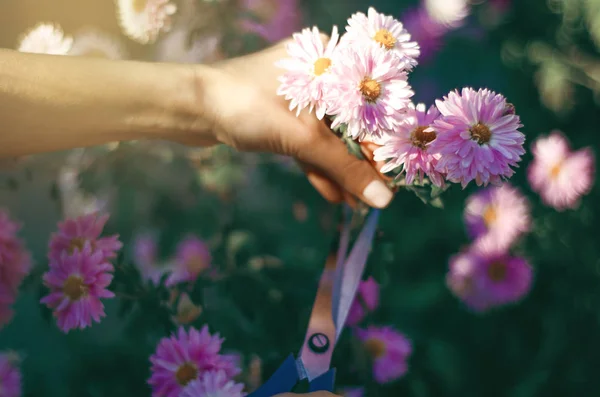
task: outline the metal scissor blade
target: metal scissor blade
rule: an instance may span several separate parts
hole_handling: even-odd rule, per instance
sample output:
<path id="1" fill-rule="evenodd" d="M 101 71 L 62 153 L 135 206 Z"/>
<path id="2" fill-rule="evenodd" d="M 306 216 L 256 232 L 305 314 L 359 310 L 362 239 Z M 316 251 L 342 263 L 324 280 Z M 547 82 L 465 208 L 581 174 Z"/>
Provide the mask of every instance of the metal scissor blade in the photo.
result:
<path id="1" fill-rule="evenodd" d="M 339 240 L 336 242 L 338 243 L 336 265 L 332 295 L 332 313 L 334 314 L 339 311 L 339 304 L 341 289 L 341 284 L 343 273 L 344 264 L 346 260 L 349 245 L 352 219 L 352 209 L 346 204 L 343 209 L 342 220 L 340 223 L 341 228 Z M 335 320 L 335 315 L 333 315 L 333 319 Z"/>
<path id="2" fill-rule="evenodd" d="M 338 299 L 337 310 L 332 313 L 333 314 L 336 331 L 335 341 L 337 341 L 344 327 L 350 308 L 352 304 L 362 277 L 368 256 L 371 249 L 377 226 L 380 210 L 374 209 L 368 217 L 343 267 L 343 273 L 340 284 L 340 289 Z"/>

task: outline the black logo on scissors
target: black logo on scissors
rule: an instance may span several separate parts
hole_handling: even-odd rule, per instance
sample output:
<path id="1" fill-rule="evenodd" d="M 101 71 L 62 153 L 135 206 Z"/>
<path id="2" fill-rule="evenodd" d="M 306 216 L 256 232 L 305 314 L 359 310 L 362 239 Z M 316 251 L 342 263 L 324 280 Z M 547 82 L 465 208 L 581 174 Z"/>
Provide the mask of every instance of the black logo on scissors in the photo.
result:
<path id="1" fill-rule="evenodd" d="M 321 354 L 326 352 L 329 348 L 330 344 L 329 339 L 325 334 L 321 333 L 316 333 L 311 335 L 309 339 L 308 346 L 313 353 Z"/>

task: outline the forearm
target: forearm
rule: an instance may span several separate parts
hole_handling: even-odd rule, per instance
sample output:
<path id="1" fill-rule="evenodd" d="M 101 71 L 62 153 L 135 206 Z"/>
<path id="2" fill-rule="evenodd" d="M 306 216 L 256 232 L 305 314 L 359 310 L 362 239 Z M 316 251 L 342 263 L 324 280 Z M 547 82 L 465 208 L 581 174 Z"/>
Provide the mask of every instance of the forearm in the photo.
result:
<path id="1" fill-rule="evenodd" d="M 190 133 L 190 128 L 201 129 L 202 120 L 197 120 L 202 110 L 193 108 L 198 105 L 193 69 L 187 65 L 158 64 L 138 62 L 113 61 L 91 58 L 26 54 L 0 49 L 0 158 L 89 146 L 111 142 L 144 139 L 177 139 Z M 208 131 L 200 131 L 198 142 L 209 141 Z"/>

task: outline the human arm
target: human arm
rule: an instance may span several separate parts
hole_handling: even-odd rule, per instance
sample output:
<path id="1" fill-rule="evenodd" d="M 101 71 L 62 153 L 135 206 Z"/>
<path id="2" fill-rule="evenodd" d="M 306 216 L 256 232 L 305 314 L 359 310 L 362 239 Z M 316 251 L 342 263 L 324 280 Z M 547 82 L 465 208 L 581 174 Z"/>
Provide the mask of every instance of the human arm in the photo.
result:
<path id="1" fill-rule="evenodd" d="M 380 174 L 368 163 L 349 154 L 345 146 L 324 124 L 306 111 L 298 118 L 288 110 L 286 100 L 275 95 L 279 71 L 274 66 L 275 61 L 285 56 L 285 46 L 281 43 L 266 50 L 211 66 L 162 64 L 26 54 L 0 49 L 0 119 L 3 129 L 0 135 L 0 158 L 89 146 L 116 141 L 144 139 L 164 139 L 195 146 L 205 146 L 223 143 L 244 151 L 270 152 L 292 156 L 299 161 L 309 180 L 325 198 L 332 202 L 349 201 L 356 197 L 375 207 L 387 207 L 393 195 L 382 180 Z"/>

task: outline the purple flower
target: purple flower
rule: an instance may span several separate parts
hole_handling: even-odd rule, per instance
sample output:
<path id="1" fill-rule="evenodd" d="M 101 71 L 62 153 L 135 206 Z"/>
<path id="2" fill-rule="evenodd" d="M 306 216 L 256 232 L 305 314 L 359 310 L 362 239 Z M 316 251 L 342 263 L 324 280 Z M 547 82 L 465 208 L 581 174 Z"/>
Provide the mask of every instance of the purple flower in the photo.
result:
<path id="1" fill-rule="evenodd" d="M 302 19 L 298 0 L 242 0 L 242 5 L 259 20 L 255 21 L 247 19 L 242 21 L 243 30 L 253 32 L 269 42 L 275 42 L 287 37 L 300 28 Z"/>
<path id="2" fill-rule="evenodd" d="M 404 27 L 402 23 L 390 16 L 378 13 L 373 7 L 369 7 L 367 15 L 361 12 L 353 14 L 348 20 L 347 33 L 342 37 L 341 46 L 361 47 L 365 45 L 374 45 L 401 58 L 406 64 L 405 68 L 411 68 L 417 65 L 416 58 L 419 57 L 420 51 L 418 43 L 411 40 L 411 36 Z"/>
<path id="3" fill-rule="evenodd" d="M 244 385 L 236 382 L 227 377 L 226 373 L 223 371 L 209 371 L 202 374 L 199 379 L 191 381 L 183 390 L 179 397 L 241 397 L 247 395 L 241 391 L 243 391 Z"/>
<path id="4" fill-rule="evenodd" d="M 166 285 L 170 287 L 183 282 L 194 282 L 200 274 L 210 269 L 212 258 L 207 244 L 202 240 L 194 236 L 189 236 L 181 241 L 177 247 L 176 257 L 172 272 L 166 281 Z"/>
<path id="5" fill-rule="evenodd" d="M 64 251 L 60 260 L 52 260 L 49 265 L 50 269 L 43 276 L 44 285 L 50 289 L 50 294 L 39 301 L 53 310 L 53 314 L 57 321 L 58 327 L 65 333 L 74 328 L 84 329 L 91 326 L 93 321 L 98 322 L 105 316 L 104 307 L 101 299 L 113 298 L 115 294 L 107 289 L 113 278 L 112 274 L 113 268 L 111 264 L 107 262 L 102 251 L 92 251 L 90 242 L 86 242 L 81 252 L 77 247 L 71 255 Z"/>
<path id="6" fill-rule="evenodd" d="M 340 390 L 337 392 L 343 397 L 364 397 L 365 393 L 364 388 L 360 387 L 348 387 Z"/>
<path id="7" fill-rule="evenodd" d="M 366 329 L 357 329 L 355 333 L 373 359 L 373 374 L 376 381 L 381 384 L 389 383 L 405 375 L 408 370 L 407 360 L 412 353 L 412 346 L 409 340 L 402 334 L 388 326 L 386 327 L 370 327 Z"/>
<path id="8" fill-rule="evenodd" d="M 150 234 L 143 234 L 136 236 L 136 237 L 133 243 L 133 249 L 134 263 L 138 268 L 144 280 L 148 280 L 157 285 L 162 277 L 168 269 L 168 266 L 163 266 L 158 262 L 157 255 L 157 250 L 158 250 L 156 238 Z"/>
<path id="9" fill-rule="evenodd" d="M 374 151 L 374 161 L 381 161 L 391 159 L 380 169 L 383 174 L 402 166 L 401 172 L 406 173 L 406 184 L 412 184 L 416 177 L 420 183 L 426 175 L 436 187 L 444 186 L 444 175 L 438 172 L 435 168 L 441 156 L 439 153 L 431 152 L 429 149 L 437 134 L 432 124 L 440 115 L 439 111 L 433 105 L 427 111 L 424 104 L 414 105 L 410 104 L 407 112 L 405 121 L 389 135 L 385 136 L 382 141 L 383 145 Z"/>
<path id="10" fill-rule="evenodd" d="M 366 316 L 370 312 L 374 311 L 379 306 L 379 298 L 380 292 L 378 283 L 371 277 L 366 280 L 360 282 L 357 293 L 350 309 L 346 323 L 346 325 L 351 326 L 359 324 Z"/>
<path id="11" fill-rule="evenodd" d="M 0 353 L 0 397 L 21 397 L 21 374 L 17 364 L 18 360 L 12 353 Z"/>
<path id="12" fill-rule="evenodd" d="M 340 49 L 332 67 L 332 72 L 335 77 L 335 88 L 329 92 L 328 114 L 336 116 L 332 124 L 332 128 L 336 128 L 342 124 L 347 126 L 347 135 L 353 138 L 363 140 L 367 137 L 379 138 L 389 133 L 400 125 L 405 117 L 405 112 L 410 103 L 410 99 L 414 94 L 407 81 L 407 71 L 408 63 L 401 58 L 376 46 L 357 47 L 348 46 Z"/>
<path id="13" fill-rule="evenodd" d="M 178 328 L 177 333 L 161 340 L 154 355 L 150 357 L 152 374 L 148 382 L 152 388 L 152 397 L 179 397 L 183 389 L 194 380 L 200 379 L 208 371 L 223 371 L 226 379 L 230 380 L 240 372 L 235 363 L 235 357 L 219 354 L 223 340 L 218 334 L 211 335 L 206 325 L 199 331 L 191 327 L 187 333 L 183 327 Z"/>
<path id="14" fill-rule="evenodd" d="M 48 259 L 52 261 L 59 261 L 64 252 L 71 254 L 77 249 L 81 251 L 86 243 L 89 243 L 92 250 L 101 252 L 103 259 L 112 259 L 116 257 L 117 251 L 121 249 L 122 244 L 118 239 L 118 235 L 100 238 L 100 236 L 110 215 L 89 214 L 72 219 L 68 219 L 58 224 L 58 232 L 53 234 L 50 241 Z"/>
<path id="15" fill-rule="evenodd" d="M 466 226 L 471 237 L 488 240 L 500 250 L 506 250 L 524 233 L 529 231 L 531 224 L 529 203 L 526 198 L 515 188 L 506 183 L 499 187 L 491 187 L 480 191 L 470 196 L 467 200 L 464 216 Z"/>
<path id="16" fill-rule="evenodd" d="M 447 277 L 447 284 L 450 290 L 473 311 L 483 312 L 492 308 L 519 301 L 528 293 L 531 287 L 533 276 L 533 270 L 526 260 L 503 252 L 499 253 L 496 249 L 484 244 L 476 244 L 467 251 L 450 258 L 450 268 Z"/>
<path id="17" fill-rule="evenodd" d="M 442 155 L 435 169 L 447 174 L 447 179 L 456 183 L 460 182 L 463 188 L 471 181 L 475 180 L 477 185 L 498 184 L 505 178 L 512 176 L 514 172 L 511 167 L 516 166 L 525 152 L 523 148 L 525 137 L 518 129 L 522 127 L 519 117 L 514 114 L 514 108 L 508 104 L 503 96 L 487 89 L 474 90 L 470 88 L 463 88 L 462 92 L 452 92 L 442 100 L 437 100 L 436 105 L 443 116 L 434 122 L 434 128 L 438 131 L 437 139 L 430 145 L 430 150 Z"/>
<path id="18" fill-rule="evenodd" d="M 16 299 L 20 284 L 30 271 L 31 267 L 31 255 L 26 249 L 23 242 L 18 236 L 21 225 L 11 219 L 6 211 L 0 209 L 0 327 L 9 322 L 12 317 L 12 311 L 11 307 Z"/>
<path id="19" fill-rule="evenodd" d="M 532 150 L 534 158 L 528 169 L 528 179 L 532 189 L 540 195 L 544 203 L 560 211 L 577 208 L 581 196 L 588 194 L 594 184 L 595 160 L 591 148 L 585 148 L 578 151 L 572 152 L 566 139 L 559 131 L 554 131 L 551 135 L 537 139 L 534 143 Z"/>
<path id="20" fill-rule="evenodd" d="M 412 37 L 419 45 L 421 53 L 418 61 L 423 62 L 431 58 L 442 46 L 443 36 L 448 32 L 448 28 L 433 19 L 424 7 L 420 7 L 411 9 L 404 14 L 404 19 L 407 30 L 411 32 Z"/>

